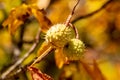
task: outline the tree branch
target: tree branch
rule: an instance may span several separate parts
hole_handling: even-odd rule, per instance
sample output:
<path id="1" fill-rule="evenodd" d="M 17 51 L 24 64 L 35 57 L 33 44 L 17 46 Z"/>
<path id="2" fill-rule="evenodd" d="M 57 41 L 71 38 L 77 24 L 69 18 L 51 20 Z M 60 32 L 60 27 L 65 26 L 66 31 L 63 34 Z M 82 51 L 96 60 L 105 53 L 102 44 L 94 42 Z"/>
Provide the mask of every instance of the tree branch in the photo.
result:
<path id="1" fill-rule="evenodd" d="M 79 20 L 82 19 L 89 17 L 95 14 L 105 8 L 108 4 L 112 2 L 114 0 L 110 0 L 108 1 L 104 4 L 103 5 L 102 7 L 95 11 L 91 13 L 81 16 L 80 16 L 77 18 L 73 20 L 72 19 L 72 23 L 74 23 Z"/>
<path id="2" fill-rule="evenodd" d="M 70 21 L 75 12 L 75 10 L 80 1 L 81 0 L 78 0 L 74 7 L 73 8 L 72 12 L 70 14 L 67 19 L 65 23 L 66 27 L 70 22 Z"/>
<path id="3" fill-rule="evenodd" d="M 30 54 L 34 51 L 37 46 L 38 45 L 41 31 L 40 28 L 36 36 L 35 41 L 33 45 L 27 53 L 25 53 L 25 55 L 21 58 L 13 65 L 6 71 L 1 75 L 1 79 L 4 80 L 12 71 L 16 69 L 16 67 L 18 67 Z"/>
<path id="4" fill-rule="evenodd" d="M 50 52 L 53 48 L 51 46 L 39 56 L 30 66 L 30 67 L 36 65 L 34 64 L 38 63 Z"/>

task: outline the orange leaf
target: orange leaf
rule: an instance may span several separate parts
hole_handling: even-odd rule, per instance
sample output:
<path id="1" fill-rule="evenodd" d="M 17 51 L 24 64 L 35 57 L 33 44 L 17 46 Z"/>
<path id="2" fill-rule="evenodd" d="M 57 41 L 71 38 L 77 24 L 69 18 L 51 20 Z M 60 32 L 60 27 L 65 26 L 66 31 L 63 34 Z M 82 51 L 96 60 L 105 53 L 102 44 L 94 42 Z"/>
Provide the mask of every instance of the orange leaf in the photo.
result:
<path id="1" fill-rule="evenodd" d="M 28 67 L 28 69 L 30 72 L 33 80 L 54 80 L 48 75 L 43 73 L 38 69 L 34 67 Z"/>
<path id="2" fill-rule="evenodd" d="M 19 26 L 24 23 L 25 20 L 29 17 L 30 13 L 30 11 L 27 5 L 24 4 L 20 6 L 13 9 L 10 13 L 7 19 L 4 21 L 2 25 L 5 27 L 8 25 L 9 29 L 9 31 L 11 34 L 15 34 L 14 33 Z"/>
<path id="3" fill-rule="evenodd" d="M 46 31 L 50 28 L 52 24 L 50 20 L 46 17 L 44 13 L 45 11 L 41 9 L 41 10 L 34 4 L 29 5 L 23 4 L 22 5 L 15 8 L 11 11 L 8 18 L 4 21 L 2 25 L 5 27 L 8 26 L 9 28 L 10 33 L 13 34 L 14 34 L 16 30 L 20 25 L 24 23 L 27 18 L 33 15 L 35 16 L 35 17 L 39 22 L 41 26 L 41 30 L 46 33 Z"/>
<path id="4" fill-rule="evenodd" d="M 97 63 L 96 62 L 95 60 L 93 64 L 94 68 L 93 73 L 97 75 L 95 76 L 97 80 L 105 80 L 105 77 L 104 76 L 101 72 L 99 68 Z"/>
<path id="5" fill-rule="evenodd" d="M 93 80 L 106 80 L 102 73 L 101 72 L 96 62 L 94 60 L 93 66 L 92 67 L 83 61 L 82 60 L 80 61 L 82 65 L 85 69 L 89 75 L 90 75 Z"/>
<path id="6" fill-rule="evenodd" d="M 57 64 L 58 68 L 62 68 L 65 62 L 66 64 L 67 60 L 63 53 L 63 52 L 62 48 L 55 50 L 55 56 L 56 66 Z"/>
<path id="7" fill-rule="evenodd" d="M 10 27 L 9 25 L 9 30 L 11 34 L 15 34 L 14 33 L 21 24 L 23 24 L 23 21 L 21 21 L 17 19 L 15 20 L 14 20 L 13 24 L 12 22 Z M 13 26 L 14 26 L 14 27 L 13 28 Z"/>
<path id="8" fill-rule="evenodd" d="M 32 8 L 32 12 L 36 18 L 38 20 L 40 25 L 41 25 L 41 30 L 46 33 L 46 31 L 50 28 L 52 24 L 50 20 L 45 16 L 45 12 L 42 8 L 41 10 L 37 8 Z"/>

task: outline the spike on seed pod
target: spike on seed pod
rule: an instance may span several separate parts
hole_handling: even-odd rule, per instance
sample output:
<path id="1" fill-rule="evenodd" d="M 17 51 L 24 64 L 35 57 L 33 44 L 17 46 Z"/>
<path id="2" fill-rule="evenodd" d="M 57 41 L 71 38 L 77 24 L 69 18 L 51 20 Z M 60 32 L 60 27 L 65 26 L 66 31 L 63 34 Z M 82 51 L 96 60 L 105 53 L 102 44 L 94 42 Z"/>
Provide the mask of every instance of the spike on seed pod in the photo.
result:
<path id="1" fill-rule="evenodd" d="M 64 46 L 70 39 L 75 38 L 75 32 L 72 27 L 67 26 L 67 27 L 63 24 L 55 24 L 57 25 L 53 25 L 47 32 L 45 37 L 46 41 L 52 44 L 52 46 L 59 47 L 64 47 Z"/>
<path id="2" fill-rule="evenodd" d="M 79 60 L 83 55 L 84 49 L 85 51 L 85 46 L 83 42 L 81 40 L 77 39 L 72 39 L 64 46 L 63 51 L 64 55 L 70 60 Z"/>

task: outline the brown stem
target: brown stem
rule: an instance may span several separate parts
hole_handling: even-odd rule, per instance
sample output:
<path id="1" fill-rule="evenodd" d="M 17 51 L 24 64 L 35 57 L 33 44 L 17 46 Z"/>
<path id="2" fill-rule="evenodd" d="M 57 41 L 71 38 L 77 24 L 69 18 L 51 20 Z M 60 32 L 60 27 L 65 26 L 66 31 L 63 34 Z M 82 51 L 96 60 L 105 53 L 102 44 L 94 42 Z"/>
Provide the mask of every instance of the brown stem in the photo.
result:
<path id="1" fill-rule="evenodd" d="M 76 39 L 79 39 L 79 34 L 77 28 L 71 23 L 67 24 L 72 27 L 74 30 L 76 35 Z"/>
<path id="2" fill-rule="evenodd" d="M 38 63 L 50 52 L 53 48 L 50 46 L 47 50 L 43 52 L 44 53 L 40 55 L 30 66 L 30 67 L 36 65 L 34 64 Z"/>
<path id="3" fill-rule="evenodd" d="M 75 6 L 74 6 L 72 11 L 68 17 L 65 23 L 66 26 L 68 26 L 68 24 L 69 24 L 72 17 L 78 4 L 80 1 L 81 0 L 78 0 Z"/>

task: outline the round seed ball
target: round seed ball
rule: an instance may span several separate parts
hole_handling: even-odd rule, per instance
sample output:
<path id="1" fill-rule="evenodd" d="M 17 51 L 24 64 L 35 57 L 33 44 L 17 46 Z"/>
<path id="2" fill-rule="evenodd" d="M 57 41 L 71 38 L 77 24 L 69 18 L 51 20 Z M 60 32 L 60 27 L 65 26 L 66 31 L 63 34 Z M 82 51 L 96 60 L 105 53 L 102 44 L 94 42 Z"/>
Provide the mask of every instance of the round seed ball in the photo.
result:
<path id="1" fill-rule="evenodd" d="M 85 45 L 84 44 L 81 40 L 77 39 L 72 39 L 64 46 L 63 51 L 64 55 L 70 60 L 79 60 L 83 55 L 85 49 Z"/>
<path id="2" fill-rule="evenodd" d="M 72 27 L 67 26 L 67 27 L 63 24 L 55 24 L 57 25 L 53 25 L 47 32 L 45 37 L 46 41 L 52 44 L 53 46 L 58 47 L 64 47 L 64 46 L 70 39 L 75 38 L 75 32 Z"/>

